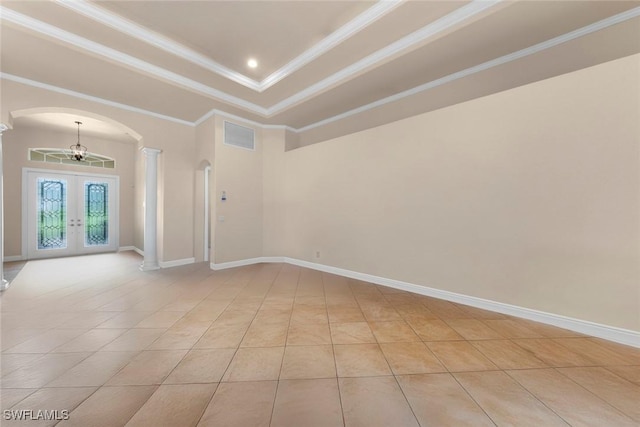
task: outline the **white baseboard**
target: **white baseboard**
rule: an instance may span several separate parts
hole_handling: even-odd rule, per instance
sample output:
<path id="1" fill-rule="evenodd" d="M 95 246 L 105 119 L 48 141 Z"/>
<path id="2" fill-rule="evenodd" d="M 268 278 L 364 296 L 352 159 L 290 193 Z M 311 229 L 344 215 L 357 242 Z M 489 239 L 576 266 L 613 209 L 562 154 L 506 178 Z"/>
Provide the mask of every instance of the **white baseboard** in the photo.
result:
<path id="1" fill-rule="evenodd" d="M 353 271 L 321 264 L 285 257 L 261 257 L 218 264 L 211 263 L 211 269 L 218 270 L 260 263 L 282 262 L 380 285 L 466 305 L 539 322 L 615 342 L 640 348 L 640 332 L 615 327 L 560 315 L 517 306 L 429 287 Z"/>
<path id="2" fill-rule="evenodd" d="M 195 263 L 195 258 L 191 257 L 193 258 L 188 258 L 169 261 L 159 261 L 157 265 L 161 268 L 167 268 L 180 266 Z M 132 250 L 144 257 L 144 251 L 134 246 L 124 246 L 119 248 L 118 252 Z"/>
<path id="3" fill-rule="evenodd" d="M 3 262 L 10 262 L 21 261 L 25 259 L 22 255 L 17 255 L 13 256 L 6 256 L 3 258 Z"/>
<path id="4" fill-rule="evenodd" d="M 160 261 L 158 265 L 162 268 L 167 268 L 174 267 L 191 264 L 195 263 L 195 258 L 184 258 L 186 259 L 181 259 L 169 261 Z"/>
<path id="5" fill-rule="evenodd" d="M 210 263 L 210 268 L 213 270 L 221 270 L 231 268 L 244 266 L 261 263 L 280 263 L 285 262 L 285 257 L 256 257 L 258 258 L 253 258 L 236 261 L 227 262 L 221 263 Z"/>

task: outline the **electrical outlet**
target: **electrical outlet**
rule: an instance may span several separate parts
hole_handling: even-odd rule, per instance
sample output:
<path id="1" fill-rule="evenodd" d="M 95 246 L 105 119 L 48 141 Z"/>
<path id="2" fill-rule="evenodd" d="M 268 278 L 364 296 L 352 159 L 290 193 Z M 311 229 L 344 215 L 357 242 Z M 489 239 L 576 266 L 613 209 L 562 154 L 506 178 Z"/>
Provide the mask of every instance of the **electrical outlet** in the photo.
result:
<path id="1" fill-rule="evenodd" d="M 315 258 L 320 258 L 321 254 L 320 251 L 316 251 L 315 254 Z"/>

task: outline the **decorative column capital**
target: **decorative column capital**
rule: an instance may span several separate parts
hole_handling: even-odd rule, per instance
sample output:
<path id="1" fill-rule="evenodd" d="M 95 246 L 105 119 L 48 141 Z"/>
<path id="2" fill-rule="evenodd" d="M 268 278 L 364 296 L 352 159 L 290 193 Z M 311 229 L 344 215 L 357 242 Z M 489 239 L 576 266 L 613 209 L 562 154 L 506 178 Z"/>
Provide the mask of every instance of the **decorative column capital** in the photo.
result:
<path id="1" fill-rule="evenodd" d="M 9 128 L 6 124 L 2 123 L 0 123 L 0 134 L 1 134 L 5 131 L 9 129 Z"/>
<path id="2" fill-rule="evenodd" d="M 144 154 L 148 156 L 153 155 L 157 155 L 161 153 L 163 151 L 160 149 L 148 147 L 141 147 L 140 149 Z"/>

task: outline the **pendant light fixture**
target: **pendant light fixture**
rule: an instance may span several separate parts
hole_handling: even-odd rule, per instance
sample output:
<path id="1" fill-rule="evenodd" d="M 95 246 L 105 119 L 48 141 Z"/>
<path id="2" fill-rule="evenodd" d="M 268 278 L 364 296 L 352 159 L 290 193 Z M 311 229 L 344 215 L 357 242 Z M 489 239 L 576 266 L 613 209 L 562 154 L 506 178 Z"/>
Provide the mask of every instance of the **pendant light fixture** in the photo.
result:
<path id="1" fill-rule="evenodd" d="M 87 147 L 80 144 L 80 125 L 83 123 L 79 121 L 75 121 L 78 127 L 78 139 L 76 144 L 70 146 L 71 154 L 71 159 L 79 162 L 85 160 L 87 153 Z"/>

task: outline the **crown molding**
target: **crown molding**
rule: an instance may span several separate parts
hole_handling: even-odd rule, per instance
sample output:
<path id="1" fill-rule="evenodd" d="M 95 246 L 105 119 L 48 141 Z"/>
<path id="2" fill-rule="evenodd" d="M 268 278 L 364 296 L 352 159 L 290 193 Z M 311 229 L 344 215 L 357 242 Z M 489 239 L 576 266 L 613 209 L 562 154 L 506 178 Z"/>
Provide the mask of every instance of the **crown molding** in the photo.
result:
<path id="1" fill-rule="evenodd" d="M 150 75 L 178 86 L 186 88 L 205 96 L 225 102 L 266 118 L 282 112 L 334 86 L 351 78 L 399 53 L 412 47 L 496 5 L 502 0 L 475 0 L 460 8 L 353 64 L 285 99 L 268 108 L 263 107 L 119 51 L 1 6 L 0 11 L 1 18 L 41 34 L 48 36 Z M 100 8 L 83 1 L 56 0 L 60 4 L 133 36 L 164 49 L 175 49 L 179 56 L 192 54 L 193 61 L 209 59 L 181 45 Z M 346 39 L 400 5 L 402 0 L 385 1 L 381 0 L 373 7 L 335 32 L 286 66 L 292 72 Z M 287 76 L 284 72 L 273 78 L 281 79 Z M 154 37 L 159 37 L 157 42 L 152 41 Z"/>
<path id="2" fill-rule="evenodd" d="M 260 92 L 265 90 L 274 85 L 320 56 L 326 53 L 332 49 L 353 36 L 400 6 L 406 0 L 379 0 L 376 4 L 368 9 L 346 24 L 341 27 L 309 49 L 298 56 L 270 75 L 260 82 Z"/>
<path id="3" fill-rule="evenodd" d="M 394 56 L 415 46 L 483 12 L 501 2 L 503 0 L 473 0 L 472 2 L 456 10 L 412 33 L 360 60 L 348 66 L 328 77 L 279 102 L 268 108 L 268 116 L 282 112 L 303 101 L 360 74 L 364 71 L 372 68 Z"/>
<path id="4" fill-rule="evenodd" d="M 45 90 L 105 105 L 172 122 L 191 127 L 196 127 L 211 117 L 216 115 L 264 129 L 282 129 L 297 132 L 297 130 L 287 125 L 271 125 L 258 122 L 217 109 L 212 109 L 194 122 L 189 121 L 132 106 L 125 104 L 112 101 L 59 87 L 6 73 L 0 71 L 0 79 L 2 79 Z M 4 124 L 0 124 L 0 133 L 8 128 Z"/>
<path id="5" fill-rule="evenodd" d="M 198 126 L 208 119 L 214 116 L 218 116 L 232 120 L 235 122 L 240 122 L 254 127 L 258 127 L 264 129 L 279 129 L 297 132 L 296 129 L 286 125 L 270 124 L 266 124 L 258 122 L 239 116 L 217 109 L 213 109 L 208 112 L 195 121 L 192 125 L 194 126 Z"/>
<path id="6" fill-rule="evenodd" d="M 351 37 L 398 7 L 405 0 L 381 0 L 313 46 L 267 77 L 259 82 L 245 75 L 231 69 L 173 40 L 126 19 L 114 13 L 83 0 L 55 0 L 56 3 L 93 20 L 195 64 L 255 91 L 262 92 L 301 68 L 313 60 Z"/>
<path id="7" fill-rule="evenodd" d="M 267 111 L 265 108 L 183 76 L 98 43 L 22 14 L 0 5 L 0 15 L 2 19 L 33 31 L 53 38 L 90 52 L 95 55 L 101 56 L 110 60 L 127 66 L 160 79 L 191 90 L 206 96 L 228 103 L 257 114 L 266 115 Z"/>
<path id="8" fill-rule="evenodd" d="M 93 96 L 44 83 L 3 72 L 0 72 L 0 79 L 11 81 L 25 85 L 85 100 L 120 109 L 137 113 L 187 126 L 194 126 L 194 123 L 189 121 L 151 111 L 121 103 L 116 102 Z"/>
<path id="9" fill-rule="evenodd" d="M 268 125 L 254 121 L 216 109 L 211 110 L 200 118 L 193 122 L 89 95 L 6 73 L 0 71 L 0 78 L 35 87 L 106 105 L 189 126 L 197 126 L 215 114 L 263 128 L 283 129 L 298 133 L 304 132 L 381 106 L 434 88 L 470 75 L 534 54 L 606 28 L 640 16 L 640 7 L 636 7 L 565 34 L 529 47 L 443 77 L 399 93 L 297 129 L 286 125 Z"/>
<path id="10" fill-rule="evenodd" d="M 640 16 L 640 6 L 629 10 L 578 29 L 554 38 L 506 55 L 448 75 L 407 90 L 356 108 L 340 114 L 297 129 L 298 132 L 303 132 L 370 110 L 434 88 L 454 81 L 516 60 L 548 49 L 578 38 Z"/>
<path id="11" fill-rule="evenodd" d="M 56 3 L 84 16 L 167 52 L 200 66 L 206 69 L 244 86 L 257 91 L 261 91 L 261 84 L 255 80 L 231 69 L 173 40 L 126 19 L 114 13 L 86 1 L 68 0 L 55 0 Z"/>

